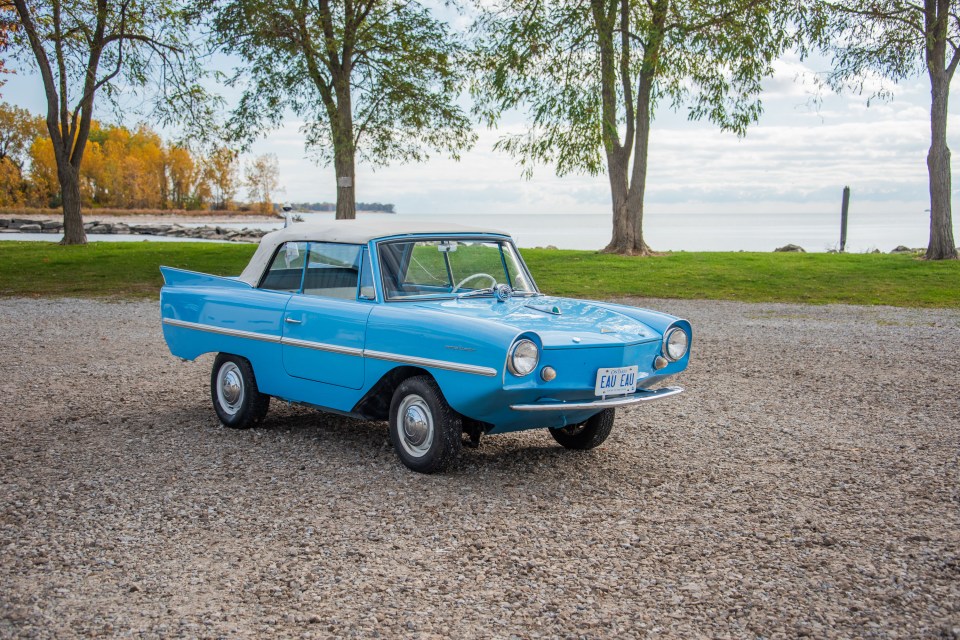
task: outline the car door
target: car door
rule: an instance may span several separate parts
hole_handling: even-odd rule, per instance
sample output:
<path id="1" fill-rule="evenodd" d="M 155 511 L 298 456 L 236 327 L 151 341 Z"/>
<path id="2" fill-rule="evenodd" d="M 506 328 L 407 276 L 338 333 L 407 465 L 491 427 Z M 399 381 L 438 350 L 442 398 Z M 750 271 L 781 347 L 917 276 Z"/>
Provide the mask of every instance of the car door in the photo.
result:
<path id="1" fill-rule="evenodd" d="M 361 389 L 364 381 L 364 363 L 363 354 L 367 321 L 374 304 L 370 301 L 360 298 L 361 265 L 367 266 L 369 262 L 363 259 L 365 248 L 359 245 L 313 242 L 308 246 L 308 257 L 301 292 L 291 296 L 284 313 L 282 348 L 283 365 L 288 375 L 352 389 Z"/>

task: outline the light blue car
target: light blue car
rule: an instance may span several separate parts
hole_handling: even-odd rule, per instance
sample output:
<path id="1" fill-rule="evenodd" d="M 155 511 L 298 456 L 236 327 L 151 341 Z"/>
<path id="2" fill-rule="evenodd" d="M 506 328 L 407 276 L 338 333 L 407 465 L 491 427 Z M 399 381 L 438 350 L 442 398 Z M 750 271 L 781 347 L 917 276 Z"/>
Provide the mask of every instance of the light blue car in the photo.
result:
<path id="1" fill-rule="evenodd" d="M 616 408 L 681 394 L 682 387 L 658 385 L 687 367 L 692 329 L 687 321 L 658 312 L 620 305 L 542 295 L 509 235 L 454 225 L 356 220 L 294 225 L 266 235 L 245 270 L 239 277 L 220 277 L 162 266 L 161 316 L 164 336 L 173 355 L 190 361 L 205 353 L 217 353 L 211 376 L 211 401 L 220 420 L 227 427 L 248 428 L 264 420 L 271 396 L 339 414 L 389 421 L 390 438 L 403 464 L 415 471 L 428 473 L 444 469 L 459 456 L 464 433 L 473 447 L 483 435 L 546 427 L 559 444 L 570 449 L 592 449 L 604 441 L 612 429 Z"/>

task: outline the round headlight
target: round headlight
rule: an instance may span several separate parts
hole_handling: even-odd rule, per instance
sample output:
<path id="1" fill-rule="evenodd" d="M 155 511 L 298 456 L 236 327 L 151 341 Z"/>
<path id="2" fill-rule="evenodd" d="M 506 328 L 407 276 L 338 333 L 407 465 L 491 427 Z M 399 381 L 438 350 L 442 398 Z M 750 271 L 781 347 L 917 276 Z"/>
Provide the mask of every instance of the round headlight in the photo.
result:
<path id="1" fill-rule="evenodd" d="M 684 357 L 687 353 L 689 342 L 687 334 L 684 330 L 678 327 L 674 327 L 667 331 L 664 337 L 663 346 L 663 353 L 666 358 L 671 361 L 677 361 Z"/>
<path id="2" fill-rule="evenodd" d="M 517 341 L 511 350 L 507 359 L 507 363 L 509 371 L 517 376 L 524 376 L 532 372 L 537 366 L 539 359 L 539 350 L 535 343 L 527 339 Z"/>

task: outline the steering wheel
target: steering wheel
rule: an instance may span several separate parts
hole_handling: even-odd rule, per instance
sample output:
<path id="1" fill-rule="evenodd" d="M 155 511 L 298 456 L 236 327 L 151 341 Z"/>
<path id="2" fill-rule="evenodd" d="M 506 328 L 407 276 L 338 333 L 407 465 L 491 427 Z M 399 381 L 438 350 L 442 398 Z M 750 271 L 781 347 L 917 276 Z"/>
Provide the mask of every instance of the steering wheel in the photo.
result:
<path id="1" fill-rule="evenodd" d="M 453 289 L 451 293 L 455 293 L 461 289 L 463 285 L 472 280 L 480 277 L 484 277 L 490 279 L 490 288 L 494 287 L 497 283 L 496 279 L 491 275 L 483 272 L 479 272 L 470 275 L 461 280 Z"/>

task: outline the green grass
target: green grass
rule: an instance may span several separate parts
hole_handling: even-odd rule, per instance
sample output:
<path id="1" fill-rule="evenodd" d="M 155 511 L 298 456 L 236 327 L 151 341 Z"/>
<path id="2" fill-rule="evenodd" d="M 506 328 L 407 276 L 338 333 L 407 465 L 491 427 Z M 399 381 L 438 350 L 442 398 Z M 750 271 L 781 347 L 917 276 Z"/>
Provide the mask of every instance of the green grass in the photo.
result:
<path id="1" fill-rule="evenodd" d="M 156 242 L 93 242 L 83 246 L 60 246 L 54 243 L 38 242 L 0 241 L 0 296 L 106 297 L 113 298 L 133 298 L 156 297 L 162 284 L 159 266 L 165 265 L 220 275 L 238 275 L 242 270 L 257 247 L 247 244 Z"/>
<path id="2" fill-rule="evenodd" d="M 960 261 L 927 262 L 910 256 L 878 254 L 692 253 L 682 252 L 647 258 L 632 258 L 580 251 L 527 250 L 521 251 L 543 292 L 583 298 L 650 297 L 696 299 L 717 299 L 762 302 L 842 303 L 849 304 L 960 308 Z M 0 245 L 0 296 L 70 296 L 124 298 L 155 297 L 162 283 L 158 268 L 161 264 L 221 275 L 239 275 L 255 248 L 251 245 L 200 243 L 94 243 L 81 247 L 62 247 L 51 243 L 2 241 Z"/>

